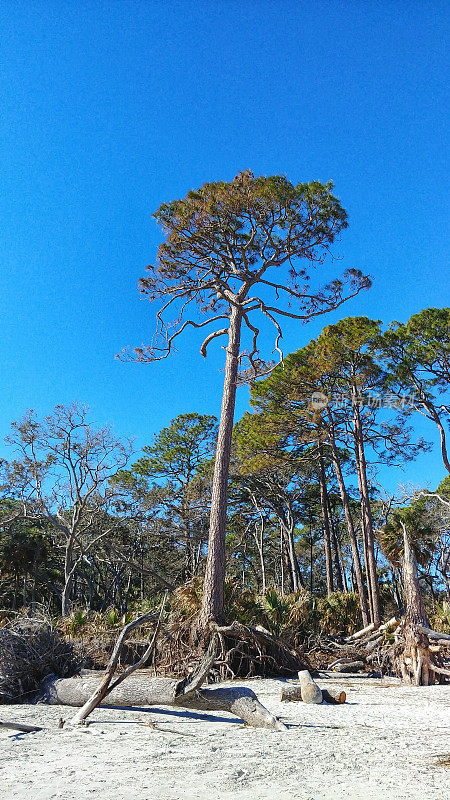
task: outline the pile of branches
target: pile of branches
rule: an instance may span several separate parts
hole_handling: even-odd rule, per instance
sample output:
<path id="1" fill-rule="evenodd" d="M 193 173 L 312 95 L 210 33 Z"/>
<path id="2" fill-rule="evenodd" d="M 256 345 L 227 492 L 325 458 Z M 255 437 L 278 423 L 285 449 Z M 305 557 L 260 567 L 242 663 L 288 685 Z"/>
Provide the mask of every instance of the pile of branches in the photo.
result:
<path id="1" fill-rule="evenodd" d="M 81 667 L 80 657 L 76 652 L 73 645 L 63 640 L 48 621 L 26 617 L 19 617 L 0 628 L 0 704 L 13 703 L 25 699 L 38 690 L 43 679 L 51 673 L 63 677 L 69 677 L 77 673 Z"/>
<path id="2" fill-rule="evenodd" d="M 400 620 L 393 618 L 377 629 L 371 625 L 340 642 L 335 641 L 331 646 L 336 656 L 340 655 L 327 667 L 336 671 L 364 671 L 373 670 L 381 674 L 399 677 L 406 683 L 418 685 L 427 685 L 431 683 L 444 683 L 450 679 L 450 635 L 437 632 L 421 625 L 414 625 L 407 619 Z"/>

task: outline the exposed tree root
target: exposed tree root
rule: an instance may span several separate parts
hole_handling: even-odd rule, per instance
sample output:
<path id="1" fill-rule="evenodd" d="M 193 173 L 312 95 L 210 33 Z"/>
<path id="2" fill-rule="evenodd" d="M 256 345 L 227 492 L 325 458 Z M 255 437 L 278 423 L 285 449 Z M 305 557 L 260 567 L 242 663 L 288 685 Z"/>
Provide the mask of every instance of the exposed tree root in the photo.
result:
<path id="1" fill-rule="evenodd" d="M 215 666 L 220 680 L 239 677 L 267 676 L 271 675 L 288 676 L 296 675 L 298 671 L 311 668 L 305 656 L 289 649 L 278 639 L 263 629 L 244 625 L 238 622 L 234 622 L 230 625 L 216 628 L 219 639 L 219 649 Z"/>

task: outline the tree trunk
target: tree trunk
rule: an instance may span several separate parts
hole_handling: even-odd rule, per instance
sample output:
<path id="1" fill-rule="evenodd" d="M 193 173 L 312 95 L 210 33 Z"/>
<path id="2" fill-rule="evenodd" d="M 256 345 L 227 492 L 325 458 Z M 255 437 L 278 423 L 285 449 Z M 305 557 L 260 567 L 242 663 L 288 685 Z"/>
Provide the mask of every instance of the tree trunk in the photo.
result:
<path id="1" fill-rule="evenodd" d="M 259 534 L 255 531 L 255 539 L 259 555 L 260 561 L 261 576 L 262 590 L 262 594 L 266 594 L 266 571 L 265 567 L 264 544 L 264 535 L 265 523 L 263 515 L 261 513 L 260 518 L 260 527 Z"/>
<path id="2" fill-rule="evenodd" d="M 417 570 L 417 564 L 414 554 L 410 545 L 405 524 L 401 522 L 403 533 L 404 548 L 403 563 L 403 578 L 405 598 L 406 614 L 406 620 L 415 625 L 420 625 L 430 629 L 430 624 L 426 612 L 423 601 Z"/>
<path id="3" fill-rule="evenodd" d="M 361 501 L 362 522 L 366 548 L 366 563 L 372 620 L 377 628 L 380 623 L 379 593 L 376 567 L 372 516 L 370 502 L 362 427 L 359 412 L 356 390 L 352 390 L 353 423 L 354 427 L 355 453 L 359 489 Z"/>
<path id="4" fill-rule="evenodd" d="M 321 445 L 319 443 L 319 477 L 320 495 L 322 523 L 324 538 L 326 569 L 327 595 L 329 596 L 333 591 L 333 577 L 332 562 L 331 541 L 330 526 L 328 512 L 328 501 L 326 479 Z"/>
<path id="5" fill-rule="evenodd" d="M 293 535 L 294 529 L 294 521 L 290 514 L 288 517 L 287 523 L 281 522 L 285 541 L 289 570 L 291 581 L 291 588 L 294 593 L 298 591 L 303 585 L 297 558 L 295 551 L 295 547 Z"/>
<path id="6" fill-rule="evenodd" d="M 332 512 L 330 500 L 328 496 L 328 503 L 327 501 L 329 519 L 331 532 L 331 537 L 332 549 L 336 581 L 338 591 L 343 591 L 344 587 L 339 554 L 339 547 L 338 538 Z"/>
<path id="7" fill-rule="evenodd" d="M 210 623 L 221 623 L 224 619 L 225 552 L 229 467 L 236 395 L 242 317 L 240 310 L 233 306 L 230 314 L 229 337 L 227 351 L 223 394 L 213 478 L 208 549 L 201 608 L 199 618 L 200 628 L 206 629 Z"/>
<path id="8" fill-rule="evenodd" d="M 364 582 L 357 540 L 350 507 L 349 498 L 346 488 L 335 439 L 333 423 L 331 419 L 330 434 L 330 441 L 333 464 L 338 483 L 347 526 L 353 559 L 353 564 L 361 608 L 363 627 L 369 624 L 369 611 L 366 590 Z"/>
<path id="9" fill-rule="evenodd" d="M 429 647 L 429 640 L 426 631 L 430 626 L 423 602 L 418 576 L 416 560 L 410 544 L 405 523 L 401 522 L 403 534 L 404 551 L 403 556 L 403 579 L 406 610 L 404 632 L 405 640 L 405 647 L 399 659 L 400 672 L 404 681 L 419 686 L 434 683 L 433 664 Z"/>
<path id="10" fill-rule="evenodd" d="M 145 707 L 154 705 L 159 706 L 179 707 L 205 711 L 226 711 L 238 717 L 251 726 L 279 730 L 286 730 L 286 726 L 273 715 L 260 703 L 251 689 L 236 687 L 209 689 L 199 689 L 192 693 L 183 694 L 183 680 L 150 677 L 136 673 L 111 691 L 104 701 L 104 705 L 115 707 Z M 46 679 L 42 701 L 52 705 L 65 705 L 75 707 L 82 707 L 97 688 L 103 675 L 100 673 L 66 679 L 57 679 L 53 675 Z"/>
<path id="11" fill-rule="evenodd" d="M 450 474 L 450 461 L 448 455 L 446 437 L 446 433 L 443 425 L 439 416 L 434 407 L 431 403 L 424 402 L 423 404 L 428 411 L 431 419 L 434 421 L 438 428 L 440 436 L 440 444 L 442 459 L 446 469 Z"/>
<path id="12" fill-rule="evenodd" d="M 74 575 L 73 570 L 73 540 L 70 540 L 66 546 L 64 568 L 64 585 L 61 598 L 61 610 L 63 618 L 70 613 L 70 608 L 73 585 L 73 579 Z"/>
<path id="13" fill-rule="evenodd" d="M 311 515 L 309 515 L 309 536 L 310 542 L 309 540 L 310 548 L 310 592 L 313 596 L 313 585 L 314 587 L 313 579 L 314 581 L 313 574 L 313 559 L 314 543 L 312 531 L 312 524 Z"/>
<path id="14" fill-rule="evenodd" d="M 349 590 L 348 583 L 348 578 L 346 570 L 346 566 L 343 552 L 342 543 L 338 538 L 337 543 L 339 559 L 340 566 L 343 583 L 343 589 L 346 594 Z"/>
<path id="15" fill-rule="evenodd" d="M 302 670 L 298 672 L 298 677 L 301 690 L 301 698 L 304 703 L 313 704 L 320 704 L 322 701 L 322 693 L 320 687 L 316 684 L 308 670 Z"/>

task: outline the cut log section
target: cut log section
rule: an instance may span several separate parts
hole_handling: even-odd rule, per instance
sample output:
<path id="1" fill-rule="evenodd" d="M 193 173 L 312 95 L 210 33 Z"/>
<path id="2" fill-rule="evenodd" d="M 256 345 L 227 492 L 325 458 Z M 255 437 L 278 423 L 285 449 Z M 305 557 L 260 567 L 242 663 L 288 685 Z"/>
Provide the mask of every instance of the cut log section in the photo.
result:
<path id="1" fill-rule="evenodd" d="M 283 702 L 297 702 L 302 701 L 302 689 L 300 685 L 296 684 L 286 684 L 281 689 L 281 693 L 280 700 Z M 345 703 L 346 699 L 346 693 L 342 690 L 333 690 L 321 689 L 322 698 L 322 702 L 335 705 Z"/>
<path id="2" fill-rule="evenodd" d="M 298 676 L 300 684 L 302 701 L 306 703 L 315 704 L 320 704 L 322 701 L 322 691 L 312 678 L 310 672 L 307 670 L 302 670 L 298 672 Z"/>
<path id="3" fill-rule="evenodd" d="M 287 684 L 281 687 L 280 701 L 285 702 L 297 702 L 302 701 L 301 686 L 297 684 Z"/>
<path id="4" fill-rule="evenodd" d="M 346 701 L 346 692 L 342 690 L 332 690 L 322 689 L 323 701 L 328 704 L 334 704 L 332 705 L 340 704 L 344 704 Z"/>
<path id="5" fill-rule="evenodd" d="M 179 707 L 205 711 L 226 711 L 238 717 L 252 727 L 279 730 L 287 730 L 286 726 L 258 701 L 256 694 L 250 689 L 239 687 L 204 689 L 197 688 L 195 681 L 186 683 L 186 679 L 182 680 L 167 678 L 151 678 L 134 673 L 125 681 L 115 687 L 102 702 L 106 705 L 116 707 L 133 707 L 160 706 Z M 100 672 L 96 675 L 92 673 L 86 676 L 62 679 L 51 676 L 45 682 L 41 701 L 53 705 L 64 705 L 76 707 L 82 707 L 95 691 L 104 675 Z"/>

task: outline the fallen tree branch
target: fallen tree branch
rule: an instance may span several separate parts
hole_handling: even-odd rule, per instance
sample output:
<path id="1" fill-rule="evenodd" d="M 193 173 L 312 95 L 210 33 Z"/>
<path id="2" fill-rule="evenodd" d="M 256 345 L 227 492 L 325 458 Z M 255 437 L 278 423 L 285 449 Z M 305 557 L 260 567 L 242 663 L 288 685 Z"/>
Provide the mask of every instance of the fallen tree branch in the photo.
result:
<path id="1" fill-rule="evenodd" d="M 144 654 L 135 664 L 130 666 L 120 675 L 113 682 L 112 679 L 117 667 L 123 645 L 128 634 L 135 628 L 140 626 L 146 622 L 155 618 L 154 614 L 148 613 L 125 625 L 118 638 L 103 677 L 96 689 L 71 720 L 71 724 L 76 725 L 83 724 L 89 715 L 113 689 L 126 679 L 131 674 L 146 663 L 150 657 L 154 649 L 162 618 L 167 598 L 167 593 L 166 591 L 161 607 L 152 639 Z"/>

